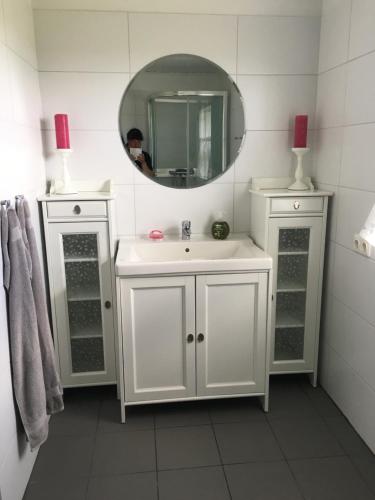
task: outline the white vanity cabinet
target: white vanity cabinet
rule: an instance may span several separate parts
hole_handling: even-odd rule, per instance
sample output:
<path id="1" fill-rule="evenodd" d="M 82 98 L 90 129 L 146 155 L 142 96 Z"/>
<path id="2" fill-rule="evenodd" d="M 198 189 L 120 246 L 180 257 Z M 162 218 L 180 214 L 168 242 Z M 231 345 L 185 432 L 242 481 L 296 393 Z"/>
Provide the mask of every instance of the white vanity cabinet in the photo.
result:
<path id="1" fill-rule="evenodd" d="M 124 405 L 149 402 L 241 395 L 265 395 L 268 391 L 268 378 L 266 362 L 267 336 L 268 272 L 251 272 L 234 274 L 209 274 L 182 276 L 167 276 L 118 278 L 118 299 L 121 305 L 120 319 L 122 330 L 124 390 L 122 401 Z"/>
<path id="2" fill-rule="evenodd" d="M 116 383 L 115 330 L 116 326 L 115 317 L 116 304 L 114 292 L 114 258 L 111 218 L 113 200 L 110 196 L 85 194 L 68 196 L 49 195 L 41 198 L 44 225 L 55 349 L 63 387 Z"/>
<path id="3" fill-rule="evenodd" d="M 274 276 L 272 301 L 273 307 L 272 314 L 270 374 L 291 373 L 311 373 L 311 383 L 316 386 L 319 338 L 322 281 L 328 198 L 331 193 L 316 191 L 304 191 L 300 192 L 276 189 L 270 190 L 250 190 L 251 202 L 250 212 L 251 222 L 250 235 L 256 244 L 265 250 L 273 259 Z"/>

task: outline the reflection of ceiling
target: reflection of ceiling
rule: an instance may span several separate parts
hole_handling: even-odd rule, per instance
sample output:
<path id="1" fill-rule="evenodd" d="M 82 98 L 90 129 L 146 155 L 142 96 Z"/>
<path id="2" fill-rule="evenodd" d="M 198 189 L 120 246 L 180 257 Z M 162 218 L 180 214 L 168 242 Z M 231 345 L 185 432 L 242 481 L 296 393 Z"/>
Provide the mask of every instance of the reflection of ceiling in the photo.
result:
<path id="1" fill-rule="evenodd" d="M 162 58 L 150 64 L 146 69 L 147 72 L 168 73 L 218 73 L 218 67 L 212 63 L 211 63 L 200 57 L 191 55 L 180 55 L 173 55 Z"/>

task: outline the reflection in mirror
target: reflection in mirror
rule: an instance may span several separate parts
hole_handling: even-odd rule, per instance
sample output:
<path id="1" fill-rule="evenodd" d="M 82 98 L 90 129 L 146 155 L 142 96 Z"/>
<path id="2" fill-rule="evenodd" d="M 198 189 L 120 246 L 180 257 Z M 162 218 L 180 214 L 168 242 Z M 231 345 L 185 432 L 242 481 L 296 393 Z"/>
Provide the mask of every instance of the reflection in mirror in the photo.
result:
<path id="1" fill-rule="evenodd" d="M 201 186 L 222 175 L 231 165 L 239 152 L 244 134 L 244 115 L 241 96 L 235 84 L 226 72 L 213 63 L 198 56 L 180 54 L 163 57 L 151 63 L 139 72 L 133 79 L 125 92 L 120 106 L 119 123 L 121 138 L 127 153 L 137 168 L 158 183 L 167 186 L 177 188 L 189 188 Z"/>

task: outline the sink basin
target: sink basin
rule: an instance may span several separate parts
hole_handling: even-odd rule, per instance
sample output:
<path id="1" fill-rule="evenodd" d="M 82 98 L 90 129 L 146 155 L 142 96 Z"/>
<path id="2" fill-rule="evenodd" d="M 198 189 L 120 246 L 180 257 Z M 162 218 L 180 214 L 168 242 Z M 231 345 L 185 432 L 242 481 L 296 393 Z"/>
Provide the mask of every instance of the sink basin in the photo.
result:
<path id="1" fill-rule="evenodd" d="M 223 271 L 248 271 L 270 269 L 272 265 L 272 259 L 253 243 L 251 239 L 245 236 L 234 236 L 227 240 L 214 240 L 206 236 L 194 237 L 190 240 L 182 240 L 170 237 L 162 241 L 151 241 L 145 238 L 125 238 L 120 240 L 118 253 L 116 261 L 116 272 L 117 276 L 132 275 L 165 274 Z"/>

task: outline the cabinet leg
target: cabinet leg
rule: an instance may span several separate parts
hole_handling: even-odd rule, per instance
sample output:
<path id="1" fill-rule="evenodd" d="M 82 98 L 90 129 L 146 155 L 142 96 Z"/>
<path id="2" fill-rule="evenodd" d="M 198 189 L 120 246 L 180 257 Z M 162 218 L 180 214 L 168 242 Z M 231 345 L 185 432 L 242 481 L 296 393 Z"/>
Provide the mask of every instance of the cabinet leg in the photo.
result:
<path id="1" fill-rule="evenodd" d="M 124 404 L 122 402 L 121 405 L 121 423 L 125 424 L 126 420 L 126 409 Z"/>
<path id="2" fill-rule="evenodd" d="M 318 384 L 317 377 L 318 379 L 318 375 L 317 372 L 313 372 L 315 373 L 308 374 L 309 380 L 311 384 L 314 388 L 316 388 Z"/>
<path id="3" fill-rule="evenodd" d="M 260 396 L 261 403 L 264 411 L 265 412 L 267 413 L 269 410 L 269 397 L 268 393 L 263 396 Z"/>

